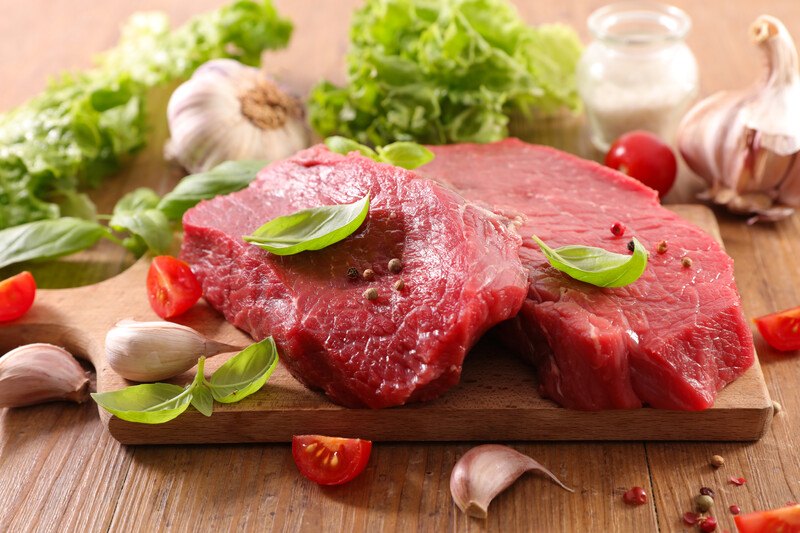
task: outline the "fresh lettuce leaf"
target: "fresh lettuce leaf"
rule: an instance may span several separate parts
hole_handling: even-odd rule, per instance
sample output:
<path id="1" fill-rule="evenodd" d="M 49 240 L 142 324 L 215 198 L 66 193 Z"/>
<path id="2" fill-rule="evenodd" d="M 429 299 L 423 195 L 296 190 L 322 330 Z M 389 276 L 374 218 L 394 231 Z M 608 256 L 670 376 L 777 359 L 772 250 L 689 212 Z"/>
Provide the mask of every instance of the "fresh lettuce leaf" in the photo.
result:
<path id="1" fill-rule="evenodd" d="M 348 85 L 341 88 L 325 81 L 314 88 L 309 99 L 310 121 L 321 136 L 341 135 L 370 145 L 385 145 L 397 140 L 437 144 L 452 142 L 491 142 L 507 136 L 508 115 L 515 111 L 528 111 L 533 106 L 547 113 L 563 108 L 577 110 L 580 105 L 575 82 L 575 70 L 581 51 L 580 41 L 572 29 L 562 25 L 527 26 L 507 0 L 367 0 L 366 5 L 354 14 L 350 35 L 351 47 L 347 57 Z"/>

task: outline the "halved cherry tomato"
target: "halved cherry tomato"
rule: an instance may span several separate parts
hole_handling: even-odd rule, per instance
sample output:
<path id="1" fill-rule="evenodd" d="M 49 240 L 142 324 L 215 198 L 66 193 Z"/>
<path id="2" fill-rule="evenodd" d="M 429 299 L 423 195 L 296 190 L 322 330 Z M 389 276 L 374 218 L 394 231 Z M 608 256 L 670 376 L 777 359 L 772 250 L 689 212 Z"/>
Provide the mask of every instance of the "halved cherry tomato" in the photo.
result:
<path id="1" fill-rule="evenodd" d="M 197 302 L 202 294 L 201 286 L 188 265 L 184 262 L 170 256 L 158 256 L 153 259 L 149 269 L 146 282 L 148 298 L 152 308 L 158 316 L 166 319 L 175 317 L 187 311 Z"/>
<path id="2" fill-rule="evenodd" d="M 12 277 L 0 282 L 0 322 L 10 321 L 20 318 L 31 308 L 34 301 L 36 290 L 35 280 L 30 272 L 25 271 Z"/>
<path id="3" fill-rule="evenodd" d="M 669 192 L 675 181 L 677 173 L 677 162 L 673 151 L 654 134 L 646 131 L 637 130 L 622 135 L 613 143 L 605 158 L 604 164 L 609 167 L 620 171 L 638 180 L 659 193 L 661 199 Z"/>
<path id="4" fill-rule="evenodd" d="M 735 516 L 734 520 L 739 533 L 800 533 L 800 505 L 794 505 L 777 509 L 756 512 Z"/>
<path id="5" fill-rule="evenodd" d="M 787 351 L 800 350 L 800 306 L 792 309 L 782 311 L 755 318 L 755 322 L 761 335 L 770 346 L 778 350 Z"/>
<path id="6" fill-rule="evenodd" d="M 368 440 L 331 437 L 316 435 L 299 435 L 292 438 L 292 453 L 296 464 L 301 473 L 310 480 L 322 485 L 337 485 L 351 481 L 363 471 L 369 459 L 372 443 Z"/>

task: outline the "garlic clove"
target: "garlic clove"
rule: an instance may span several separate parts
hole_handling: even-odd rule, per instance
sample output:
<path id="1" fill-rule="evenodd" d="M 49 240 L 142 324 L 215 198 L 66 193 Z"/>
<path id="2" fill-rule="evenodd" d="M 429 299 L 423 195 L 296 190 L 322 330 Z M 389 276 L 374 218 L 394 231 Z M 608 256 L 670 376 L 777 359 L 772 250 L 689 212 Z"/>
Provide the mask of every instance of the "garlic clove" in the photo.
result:
<path id="1" fill-rule="evenodd" d="M 471 449 L 458 460 L 451 474 L 450 483 L 451 494 L 457 506 L 468 515 L 486 519 L 488 507 L 494 497 L 512 484 L 524 473 L 530 471 L 541 471 L 561 487 L 570 492 L 575 492 L 566 486 L 547 469 L 531 458 L 505 445 L 480 445 Z"/>
<path id="2" fill-rule="evenodd" d="M 124 378 L 132 381 L 149 382 L 170 378 L 179 375 L 195 366 L 200 355 L 208 357 L 222 353 L 240 351 L 242 347 L 222 343 L 209 339 L 190 327 L 170 322 L 162 321 L 142 322 L 130 320 L 119 321 L 107 334 L 105 341 L 105 349 L 107 360 L 112 369 Z"/>
<path id="3" fill-rule="evenodd" d="M 88 398 L 89 380 L 85 371 L 69 352 L 59 347 L 44 343 L 36 343 L 19 347 L 9 352 L 0 359 L 0 407 L 14 407 L 30 405 L 51 401 L 65 400 L 81 403 Z"/>

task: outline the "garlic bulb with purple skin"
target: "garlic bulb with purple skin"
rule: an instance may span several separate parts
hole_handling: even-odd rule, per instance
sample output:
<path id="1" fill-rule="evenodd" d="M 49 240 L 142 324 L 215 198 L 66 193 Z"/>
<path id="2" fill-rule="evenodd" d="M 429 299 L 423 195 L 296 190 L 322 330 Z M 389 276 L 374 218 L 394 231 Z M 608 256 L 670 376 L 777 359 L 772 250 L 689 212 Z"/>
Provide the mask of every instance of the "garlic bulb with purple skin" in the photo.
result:
<path id="1" fill-rule="evenodd" d="M 750 220 L 778 220 L 792 214 L 795 207 L 800 207 L 800 102 L 800 77 L 796 47 L 785 26 L 776 18 L 762 14 L 750 27 L 751 39 L 763 53 L 766 61 L 766 75 L 749 88 L 741 91 L 723 91 L 706 98 L 689 111 L 682 121 L 678 133 L 678 148 L 690 168 L 707 182 L 709 187 L 700 197 L 725 206 L 734 213 L 754 215 Z"/>
<path id="2" fill-rule="evenodd" d="M 190 79 L 176 89 L 169 100 L 167 115 L 171 138 L 165 148 L 165 157 L 178 163 L 191 173 L 204 172 L 223 162 L 231 160 L 263 160 L 269 162 L 289 156 L 310 145 L 310 133 L 305 123 L 303 106 L 300 100 L 286 92 L 261 71 L 230 59 L 217 59 L 205 63 L 196 70 Z"/>

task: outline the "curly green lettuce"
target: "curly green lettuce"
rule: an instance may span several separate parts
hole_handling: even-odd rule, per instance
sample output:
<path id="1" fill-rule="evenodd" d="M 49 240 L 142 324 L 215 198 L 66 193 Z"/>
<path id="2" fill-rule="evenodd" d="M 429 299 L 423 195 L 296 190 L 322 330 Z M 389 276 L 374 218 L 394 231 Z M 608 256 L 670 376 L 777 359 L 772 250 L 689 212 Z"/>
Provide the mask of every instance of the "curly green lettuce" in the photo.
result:
<path id="1" fill-rule="evenodd" d="M 382 145 L 397 141 L 412 141 L 435 144 L 455 142 L 491 142 L 507 136 L 508 115 L 513 112 L 529 112 L 533 107 L 547 114 L 563 108 L 577 110 L 581 104 L 576 90 L 575 69 L 582 50 L 580 42 L 572 28 L 556 24 L 533 27 L 526 25 L 507 0 L 367 0 L 366 5 L 355 13 L 350 33 L 351 45 L 347 58 L 347 85 L 341 88 L 325 81 L 315 87 L 309 100 L 310 122 L 321 136 L 342 135 L 370 145 Z"/>
<path id="2" fill-rule="evenodd" d="M 171 30 L 167 16 L 162 13 L 140 13 L 133 16 L 123 29 L 119 45 L 98 58 L 98 66 L 86 72 L 66 74 L 51 83 L 46 90 L 19 107 L 0 116 L 0 229 L 34 221 L 78 213 L 94 213 L 94 208 L 87 196 L 77 191 L 98 185 L 104 177 L 116 171 L 125 157 L 143 146 L 146 140 L 145 99 L 149 88 L 189 76 L 196 67 L 212 58 L 231 57 L 247 64 L 258 64 L 262 50 L 285 47 L 291 35 L 292 24 L 280 17 L 270 0 L 239 0 L 210 13 L 197 16 L 179 28 Z"/>

